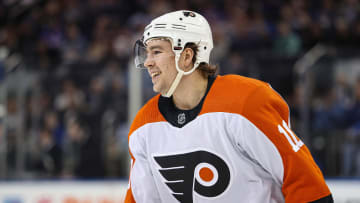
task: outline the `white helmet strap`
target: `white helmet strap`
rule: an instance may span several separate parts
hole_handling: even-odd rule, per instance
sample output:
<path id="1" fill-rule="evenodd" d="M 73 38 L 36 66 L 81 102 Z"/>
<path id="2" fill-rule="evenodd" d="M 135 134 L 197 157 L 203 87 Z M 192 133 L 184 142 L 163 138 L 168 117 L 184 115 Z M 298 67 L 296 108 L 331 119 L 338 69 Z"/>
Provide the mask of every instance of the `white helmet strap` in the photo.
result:
<path id="1" fill-rule="evenodd" d="M 174 81 L 173 81 L 171 86 L 167 93 L 164 95 L 162 96 L 167 97 L 171 97 L 174 92 L 176 88 L 180 82 L 181 79 L 184 74 L 183 70 L 182 72 L 178 72 L 178 73 Z"/>
<path id="2" fill-rule="evenodd" d="M 161 95 L 168 98 L 171 97 L 179 84 L 181 80 L 181 79 L 184 75 L 188 75 L 195 71 L 197 64 L 194 64 L 194 65 L 190 71 L 185 72 L 179 68 L 178 64 L 180 57 L 180 52 L 176 52 L 175 55 L 175 63 L 176 69 L 178 72 L 168 91 L 165 95 Z"/>

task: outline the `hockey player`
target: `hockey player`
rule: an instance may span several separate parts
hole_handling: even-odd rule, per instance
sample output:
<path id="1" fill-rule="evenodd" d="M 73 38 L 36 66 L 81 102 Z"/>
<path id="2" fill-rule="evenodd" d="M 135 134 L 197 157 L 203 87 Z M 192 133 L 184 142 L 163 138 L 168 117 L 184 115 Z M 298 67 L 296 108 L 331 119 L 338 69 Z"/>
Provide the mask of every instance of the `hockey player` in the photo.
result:
<path id="1" fill-rule="evenodd" d="M 132 160 L 129 185 L 125 203 L 152 203 L 240 203 L 297 203 L 310 202 L 325 203 L 334 202 L 321 172 L 315 163 L 308 149 L 290 128 L 289 109 L 282 97 L 273 90 L 269 84 L 257 80 L 235 75 L 214 76 L 215 68 L 209 64 L 209 58 L 213 45 L 211 29 L 205 18 L 197 13 L 189 11 L 177 11 L 166 14 L 155 19 L 146 27 L 142 39 L 135 43 L 135 62 L 137 67 L 146 68 L 152 79 L 154 91 L 160 93 L 149 101 L 138 113 L 131 126 L 129 134 L 129 148 Z"/>

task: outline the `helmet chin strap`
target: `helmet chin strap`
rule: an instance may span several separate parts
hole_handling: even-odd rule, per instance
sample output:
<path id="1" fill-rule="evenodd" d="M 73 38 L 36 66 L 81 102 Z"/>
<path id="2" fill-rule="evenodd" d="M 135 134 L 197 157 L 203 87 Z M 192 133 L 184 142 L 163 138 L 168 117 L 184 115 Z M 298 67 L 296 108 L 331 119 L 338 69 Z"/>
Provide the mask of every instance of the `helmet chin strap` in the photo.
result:
<path id="1" fill-rule="evenodd" d="M 188 75 L 194 72 L 194 71 L 198 65 L 196 62 L 193 67 L 190 71 L 185 72 L 179 68 L 178 63 L 180 58 L 180 54 L 178 51 L 175 56 L 175 65 L 178 72 L 175 78 L 166 94 L 161 95 L 168 98 L 171 97 L 179 84 L 181 80 L 181 79 L 184 75 Z"/>

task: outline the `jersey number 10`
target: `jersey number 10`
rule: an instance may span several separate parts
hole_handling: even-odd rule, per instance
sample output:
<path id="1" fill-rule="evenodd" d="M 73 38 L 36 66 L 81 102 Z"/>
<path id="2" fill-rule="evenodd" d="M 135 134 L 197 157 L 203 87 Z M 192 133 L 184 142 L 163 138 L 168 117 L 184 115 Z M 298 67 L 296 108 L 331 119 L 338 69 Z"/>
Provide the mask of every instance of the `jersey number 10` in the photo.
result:
<path id="1" fill-rule="evenodd" d="M 294 135 L 296 134 L 294 134 L 284 120 L 283 122 L 282 120 L 282 127 L 279 123 L 278 128 L 279 132 L 285 136 L 292 147 L 292 149 L 296 152 L 298 151 L 303 144 L 303 142 Z M 290 133 L 290 137 L 289 135 Z"/>

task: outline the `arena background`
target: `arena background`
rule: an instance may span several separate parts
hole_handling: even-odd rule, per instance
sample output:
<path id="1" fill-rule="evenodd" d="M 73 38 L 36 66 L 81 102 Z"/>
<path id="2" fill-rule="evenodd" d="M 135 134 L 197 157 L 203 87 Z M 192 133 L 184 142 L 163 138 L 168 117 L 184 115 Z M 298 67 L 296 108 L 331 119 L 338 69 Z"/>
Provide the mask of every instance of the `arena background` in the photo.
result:
<path id="1" fill-rule="evenodd" d="M 212 55 L 212 64 L 219 64 L 219 74 L 238 74 L 259 79 L 270 83 L 284 98 L 290 106 L 292 127 L 299 137 L 306 143 L 324 174 L 334 195 L 335 202 L 360 202 L 360 2 L 356 0 L 250 0 L 178 0 L 172 1 L 156 0 L 1 0 L 0 6 L 0 202 L 9 203 L 36 202 L 42 203 L 59 202 L 121 202 L 127 185 L 129 162 L 127 143 L 127 135 L 129 124 L 137 110 L 153 95 L 151 81 L 146 72 L 133 68 L 132 48 L 135 41 L 140 38 L 144 27 L 152 18 L 173 10 L 189 9 L 203 14 L 212 26 L 215 46 Z"/>

